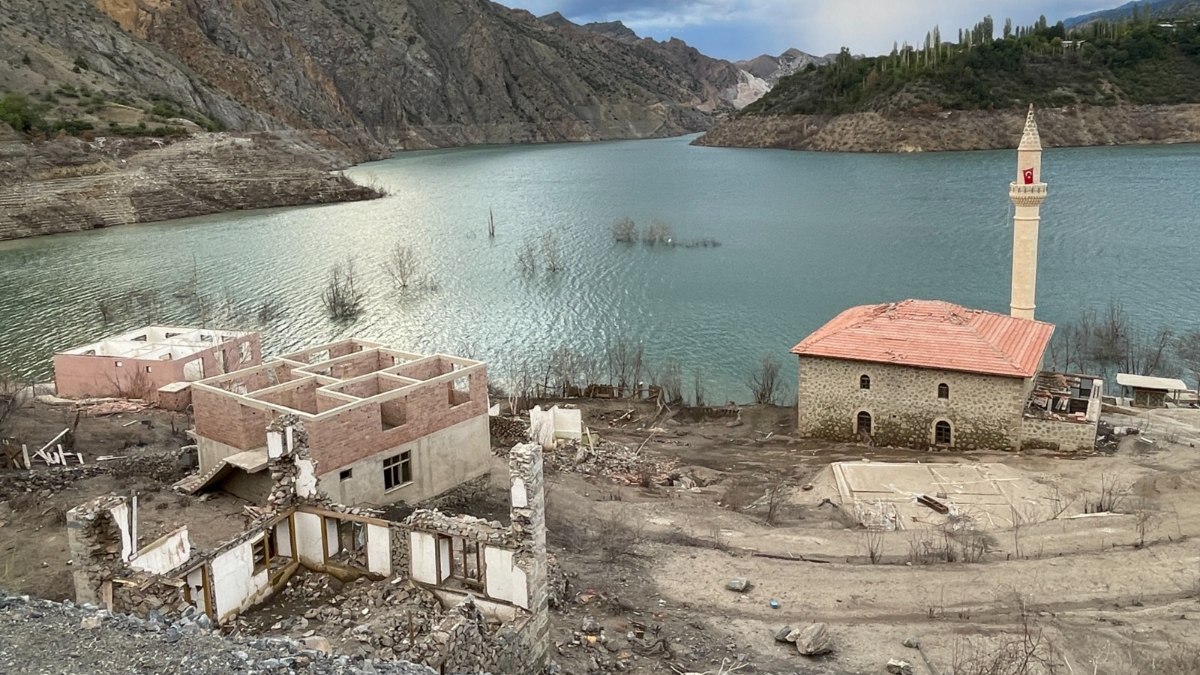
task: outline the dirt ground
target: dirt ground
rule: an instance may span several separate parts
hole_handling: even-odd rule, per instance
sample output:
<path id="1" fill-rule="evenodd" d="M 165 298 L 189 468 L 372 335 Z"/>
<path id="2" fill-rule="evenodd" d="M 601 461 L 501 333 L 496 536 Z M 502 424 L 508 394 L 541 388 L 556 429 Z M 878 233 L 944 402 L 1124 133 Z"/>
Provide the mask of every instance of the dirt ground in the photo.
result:
<path id="1" fill-rule="evenodd" d="M 1143 435 L 1126 437 L 1114 453 L 1083 456 L 1039 452 L 960 454 L 816 443 L 793 438 L 794 410 L 770 407 L 743 408 L 738 416 L 685 412 L 667 420 L 650 406 L 597 401 L 584 405 L 584 421 L 597 443 L 620 443 L 682 480 L 670 486 L 578 474 L 552 455 L 547 498 L 550 547 L 568 582 L 562 601 L 553 611 L 553 656 L 565 673 L 883 673 L 889 659 L 903 659 L 916 674 L 963 675 L 990 673 L 1200 673 L 1200 493 L 1200 459 L 1192 440 L 1200 437 L 1200 410 L 1171 410 L 1148 417 L 1114 417 L 1114 423 L 1141 427 Z M 821 503 L 838 495 L 820 478 L 832 461 L 1001 463 L 1030 484 L 1051 490 L 1065 507 L 1057 518 L 986 532 L 987 549 L 976 562 L 933 562 L 913 555 L 918 542 L 933 535 L 917 528 L 868 536 L 843 509 Z M 197 547 L 211 546 L 247 525 L 240 499 L 181 497 L 153 477 L 106 474 L 80 480 L 63 490 L 0 506 L 0 586 L 52 598 L 71 597 L 69 556 L 59 510 L 112 490 L 141 490 L 143 533 L 188 524 Z M 148 411 L 80 421 L 80 448 L 87 456 L 118 453 L 172 456 L 182 442 L 162 413 Z M 811 659 L 773 638 L 782 626 L 801 627 L 825 621 L 836 647 L 831 655 Z M 491 487 L 471 508 L 490 515 L 505 512 L 507 498 L 505 462 L 497 457 Z M 34 439 L 58 432 L 62 413 L 43 409 L 18 429 Z M 1103 495 L 1116 502 L 1112 514 L 1078 517 Z M 768 491 L 782 486 L 784 495 L 767 525 Z M 988 668 L 1020 657 L 1033 665 L 1024 671 Z M 750 580 L 744 594 L 725 589 L 735 576 Z M 903 646 L 908 637 L 920 641 L 920 650 Z M 151 434 L 127 444 L 129 433 Z"/>
<path id="2" fill-rule="evenodd" d="M 1063 673 L 1200 673 L 1200 552 L 1192 540 L 1200 531 L 1200 456 L 1189 441 L 1200 428 L 1200 410 L 1160 411 L 1150 420 L 1133 420 L 1145 435 L 1125 438 L 1116 453 L 1083 457 L 1050 453 L 935 453 L 845 445 L 829 447 L 787 437 L 795 416 L 791 410 L 763 408 L 742 415 L 743 426 L 731 427 L 722 419 L 663 426 L 658 421 L 609 428 L 610 406 L 585 407 L 585 424 L 605 439 L 637 446 L 655 425 L 670 431 L 650 438 L 643 451 L 713 471 L 701 473 L 715 484 L 696 488 L 616 486 L 567 474 L 552 477 L 549 503 L 551 531 L 573 512 L 614 519 L 639 530 L 632 545 L 611 564 L 599 564 L 595 553 L 558 551 L 575 585 L 618 594 L 628 609 L 610 617 L 578 604 L 562 615 L 556 640 L 580 629 L 570 621 L 588 613 L 619 631 L 630 615 L 670 617 L 671 636 L 702 637 L 709 653 L 696 654 L 684 643 L 673 657 L 638 666 L 634 672 L 717 671 L 723 657 L 742 658 L 748 665 L 741 672 L 884 672 L 889 659 L 905 659 L 916 673 L 1058 672 Z M 774 486 L 808 484 L 833 461 L 856 460 L 1003 463 L 1031 483 L 1053 490 L 1063 505 L 1061 517 L 988 532 L 990 546 L 978 563 L 914 563 L 914 541 L 930 535 L 913 530 L 882 533 L 874 565 L 867 535 L 839 510 L 819 502 L 836 494 L 792 488 L 773 525 L 765 524 L 764 502 L 740 508 Z M 835 654 L 815 660 L 797 655 L 794 646 L 772 639 L 781 626 L 799 627 L 817 621 L 827 623 L 836 643 Z M 988 669 L 1003 650 L 1018 651 L 1047 661 L 1027 671 Z M 1071 518 L 1099 499 L 1104 491 L 1117 500 L 1115 514 Z M 746 594 L 725 590 L 725 581 L 742 576 L 753 584 Z M 921 650 L 903 647 L 906 638 L 918 638 Z"/>
<path id="3" fill-rule="evenodd" d="M 53 600 L 74 599 L 71 565 L 65 526 L 65 512 L 84 501 L 113 492 L 139 495 L 139 537 L 144 545 L 185 524 L 194 546 L 212 548 L 248 526 L 250 519 L 243 514 L 244 501 L 225 494 L 185 496 L 172 492 L 171 483 L 185 476 L 190 468 L 179 449 L 190 442 L 184 431 L 191 426 L 188 416 L 155 409 L 93 417 L 70 406 L 55 406 L 38 403 L 22 408 L 5 421 L 4 435 L 36 449 L 67 427 L 75 428 L 75 449 L 84 455 L 84 469 L 104 469 L 103 473 L 58 481 L 51 487 L 29 484 L 27 471 L 0 468 L 0 587 Z M 39 467 L 38 473 L 59 473 Z M 99 462 L 100 457 L 122 458 Z"/>

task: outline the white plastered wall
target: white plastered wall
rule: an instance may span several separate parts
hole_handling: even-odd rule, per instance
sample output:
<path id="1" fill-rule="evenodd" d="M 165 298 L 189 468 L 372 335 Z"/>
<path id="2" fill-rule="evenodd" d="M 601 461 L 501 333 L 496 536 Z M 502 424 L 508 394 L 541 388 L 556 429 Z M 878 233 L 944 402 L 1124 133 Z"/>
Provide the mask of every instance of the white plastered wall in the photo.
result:
<path id="1" fill-rule="evenodd" d="M 387 577 L 391 576 L 391 546 L 390 531 L 388 527 L 369 523 L 366 525 L 367 537 L 367 555 L 368 569 L 371 573 Z"/>
<path id="2" fill-rule="evenodd" d="M 142 549 L 129 563 L 132 568 L 157 574 L 163 574 L 184 564 L 190 559 L 191 547 L 187 526 L 184 526 L 164 536 L 149 546 Z"/>
<path id="3" fill-rule="evenodd" d="M 509 602 L 522 608 L 529 609 L 527 578 L 523 570 L 515 565 L 513 551 L 494 547 L 484 546 L 484 557 L 486 568 L 486 593 L 488 597 Z"/>
<path id="4" fill-rule="evenodd" d="M 254 573 L 253 546 L 257 538 L 245 542 L 214 558 L 211 563 L 214 602 L 218 621 L 222 621 L 257 603 L 269 590 L 269 579 L 267 569 Z"/>
<path id="5" fill-rule="evenodd" d="M 411 531 L 410 536 L 410 575 L 416 581 L 428 584 L 439 584 L 441 580 L 437 578 L 437 540 L 435 535 L 425 532 Z"/>
<path id="6" fill-rule="evenodd" d="M 302 512 L 295 512 L 294 517 L 296 529 L 296 536 L 299 560 L 309 566 L 320 566 L 324 564 L 325 557 L 322 553 L 321 517 L 314 514 Z"/>

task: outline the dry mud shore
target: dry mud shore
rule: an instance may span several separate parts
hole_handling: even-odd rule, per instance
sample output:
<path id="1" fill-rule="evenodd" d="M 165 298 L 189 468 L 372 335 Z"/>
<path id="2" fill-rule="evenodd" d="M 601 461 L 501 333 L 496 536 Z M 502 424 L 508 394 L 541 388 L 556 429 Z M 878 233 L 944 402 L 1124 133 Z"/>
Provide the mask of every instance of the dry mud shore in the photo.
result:
<path id="1" fill-rule="evenodd" d="M 126 224 L 157 221 L 236 210 L 364 200 L 382 196 L 377 189 L 357 184 L 332 170 L 370 159 L 365 152 L 347 147 L 324 132 L 198 133 L 179 140 L 146 138 L 98 137 L 89 141 L 76 138 L 63 138 L 34 143 L 18 140 L 0 141 L 0 240 L 87 230 Z"/>

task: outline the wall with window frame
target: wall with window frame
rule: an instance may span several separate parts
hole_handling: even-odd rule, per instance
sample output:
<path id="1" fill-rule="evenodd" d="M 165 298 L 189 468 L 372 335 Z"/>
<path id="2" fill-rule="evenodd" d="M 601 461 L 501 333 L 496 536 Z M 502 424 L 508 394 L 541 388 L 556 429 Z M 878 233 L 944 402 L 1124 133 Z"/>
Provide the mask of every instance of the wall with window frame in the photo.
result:
<path id="1" fill-rule="evenodd" d="M 1019 446 L 1023 411 L 1027 384 L 1025 379 L 818 357 L 800 356 L 799 361 L 798 392 L 798 432 L 804 436 L 847 442 L 863 440 L 856 431 L 859 412 L 869 412 L 872 422 L 871 444 L 924 448 L 935 446 L 935 424 L 943 419 L 951 424 L 952 447 L 965 450 L 985 449 L 1004 450 Z M 949 398 L 939 398 L 939 387 L 943 383 L 949 388 Z M 859 382 L 864 374 L 870 378 L 870 389 L 862 389 Z"/>

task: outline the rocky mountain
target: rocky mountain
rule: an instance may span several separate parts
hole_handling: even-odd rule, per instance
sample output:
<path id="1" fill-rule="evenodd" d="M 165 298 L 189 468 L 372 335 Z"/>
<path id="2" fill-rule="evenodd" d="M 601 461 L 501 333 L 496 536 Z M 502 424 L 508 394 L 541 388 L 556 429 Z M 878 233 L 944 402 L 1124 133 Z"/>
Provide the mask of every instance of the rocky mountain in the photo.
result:
<path id="1" fill-rule="evenodd" d="M 1064 20 L 1064 25 L 1068 29 L 1086 25 L 1100 20 L 1109 21 L 1117 21 L 1130 18 L 1136 13 L 1143 13 L 1160 19 L 1195 19 L 1200 18 L 1200 0 L 1136 0 L 1112 9 L 1103 10 L 1069 18 Z"/>
<path id="2" fill-rule="evenodd" d="M 159 139 L 164 148 L 192 135 L 189 152 L 221 147 L 222 161 L 203 164 L 220 175 L 227 160 L 239 168 L 213 178 L 214 188 L 195 198 L 169 200 L 179 211 L 151 210 L 159 218 L 220 210 L 221 180 L 240 181 L 271 166 L 270 157 L 314 173 L 384 155 L 393 150 L 474 144 L 573 141 L 666 136 L 705 130 L 716 118 L 756 99 L 766 88 L 729 62 L 710 58 L 683 42 L 643 39 L 617 22 L 579 26 L 559 16 L 538 17 L 483 0 L 0 0 L 0 140 L 11 144 L 0 155 L 0 172 L 22 181 L 9 203 L 64 171 L 73 182 L 57 191 L 54 205 L 9 222 L 8 232 L 50 232 L 56 221 L 45 214 L 68 214 L 73 228 L 118 224 L 117 213 L 144 220 L 150 213 L 130 206 L 129 182 L 116 178 L 119 167 L 95 149 L 96 138 Z M 312 174 L 290 175 L 274 187 L 297 203 L 310 202 L 299 193 L 320 183 L 319 200 L 353 198 L 365 194 L 344 183 L 336 186 Z M 153 173 L 155 189 L 171 191 L 173 181 L 185 179 L 153 159 L 160 146 L 138 143 L 138 165 Z M 21 144 L 21 137 L 50 138 L 61 135 L 84 139 L 85 144 L 57 144 L 52 151 Z M 274 155 L 248 160 L 251 153 L 229 150 L 229 138 L 247 138 Z M 88 212 L 89 198 L 72 199 L 71 192 L 105 195 L 115 205 L 99 215 Z M 240 191 L 241 198 L 229 208 L 254 208 L 257 190 Z M 87 147 L 85 167 L 69 154 Z M 206 141 L 197 137 L 222 132 L 228 135 Z M 310 152 L 312 161 L 291 161 Z"/>
<path id="3" fill-rule="evenodd" d="M 647 62 L 666 62 L 669 66 L 701 84 L 704 102 L 699 108 L 707 112 L 718 112 L 722 110 L 741 109 L 761 96 L 770 88 L 731 62 L 709 57 L 677 38 L 661 41 L 641 37 L 619 21 L 576 24 L 556 12 L 539 18 L 542 22 L 577 38 L 582 34 L 589 34 L 620 43 Z"/>
<path id="4" fill-rule="evenodd" d="M 792 48 L 777 56 L 763 54 L 753 59 L 736 62 L 737 67 L 765 81 L 772 86 L 782 78 L 804 69 L 811 65 L 823 66 L 831 62 L 833 56 L 817 56 Z"/>
<path id="5" fill-rule="evenodd" d="M 5 28 L 16 59 L 6 59 L 0 81 L 10 91 L 22 79 L 27 91 L 66 82 L 105 92 L 106 99 L 167 100 L 196 115 L 236 130 L 326 128 L 350 143 L 376 142 L 388 148 L 441 146 L 476 143 L 558 141 L 666 135 L 706 129 L 714 112 L 729 107 L 734 96 L 721 94 L 737 84 L 737 69 L 726 62 L 707 58 L 682 44 L 631 41 L 619 31 L 543 22 L 526 12 L 482 0 L 94 0 L 3 0 L 7 16 L 22 18 Z"/>

